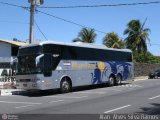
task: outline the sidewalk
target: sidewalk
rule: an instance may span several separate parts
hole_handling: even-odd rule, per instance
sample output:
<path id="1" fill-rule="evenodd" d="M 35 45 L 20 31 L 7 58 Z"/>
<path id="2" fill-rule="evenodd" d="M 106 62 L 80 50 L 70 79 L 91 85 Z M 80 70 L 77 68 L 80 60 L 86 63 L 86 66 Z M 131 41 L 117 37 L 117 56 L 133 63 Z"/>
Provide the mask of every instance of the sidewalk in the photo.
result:
<path id="1" fill-rule="evenodd" d="M 148 79 L 148 76 L 142 76 L 138 77 L 135 77 L 134 81 L 144 80 Z"/>
<path id="2" fill-rule="evenodd" d="M 17 95 L 19 91 L 19 93 L 25 90 L 17 89 L 0 89 L 0 96 L 3 96 L 8 95 L 6 96 L 15 94 L 16 91 Z"/>

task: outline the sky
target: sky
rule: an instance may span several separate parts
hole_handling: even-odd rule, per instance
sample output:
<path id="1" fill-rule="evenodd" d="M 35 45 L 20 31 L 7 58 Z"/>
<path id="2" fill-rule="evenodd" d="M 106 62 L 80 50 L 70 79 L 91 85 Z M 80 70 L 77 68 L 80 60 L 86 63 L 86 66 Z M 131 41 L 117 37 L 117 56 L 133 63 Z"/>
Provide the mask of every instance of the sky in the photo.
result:
<path id="1" fill-rule="evenodd" d="M 84 26 L 94 28 L 97 35 L 95 44 L 101 45 L 106 32 L 114 32 L 118 34 L 120 38 L 127 38 L 123 33 L 127 26 L 126 26 L 129 21 L 133 19 L 138 19 L 143 23 L 147 17 L 145 28 L 150 28 L 151 32 L 149 35 L 151 45 L 148 43 L 148 51 L 155 55 L 160 55 L 160 13 L 159 15 L 160 8 L 160 4 L 151 4 L 149 5 L 128 6 L 110 7 L 88 8 L 77 8 L 63 9 L 65 8 L 57 9 L 50 9 L 38 8 L 36 9 L 64 19 L 70 21 L 77 23 Z M 18 40 L 26 41 L 29 37 L 29 30 L 30 12 L 22 8 L 16 7 L 0 4 L 0 39 L 7 39 L 11 40 L 16 37 Z M 48 16 L 38 12 L 35 12 L 35 20 L 37 24 L 43 33 L 47 37 L 45 38 L 35 24 L 35 39 L 38 39 L 42 41 L 49 40 L 71 43 L 73 39 L 77 37 L 82 27 L 69 23 L 59 19 Z M 160 3 L 160 0 L 44 0 L 44 4 L 40 7 L 51 6 L 71 6 L 88 5 L 113 4 L 146 2 L 150 2 L 159 1 Z M 30 5 L 27 0 L 0 0 L 0 2 L 5 2 L 18 5 L 29 7 Z M 103 32 L 97 32 L 101 30 Z"/>

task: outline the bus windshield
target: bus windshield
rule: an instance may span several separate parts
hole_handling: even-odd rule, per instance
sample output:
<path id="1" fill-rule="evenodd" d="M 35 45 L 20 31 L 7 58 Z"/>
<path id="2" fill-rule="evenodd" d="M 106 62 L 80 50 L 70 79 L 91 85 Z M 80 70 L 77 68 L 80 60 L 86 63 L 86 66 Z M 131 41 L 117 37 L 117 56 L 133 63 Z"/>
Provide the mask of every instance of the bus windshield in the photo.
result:
<path id="1" fill-rule="evenodd" d="M 39 46 L 33 46 L 19 49 L 18 54 L 18 59 L 17 70 L 17 74 L 32 74 L 41 73 L 41 70 L 39 66 L 36 66 L 36 57 L 40 55 L 41 53 L 42 55 L 42 47 L 38 45 Z"/>
<path id="2" fill-rule="evenodd" d="M 40 46 L 30 46 L 32 47 L 23 48 L 19 49 L 18 54 L 18 56 L 21 56 L 35 54 L 41 54 L 42 52 L 42 47 Z"/>
<path id="3" fill-rule="evenodd" d="M 42 70 L 41 70 L 39 66 L 36 66 L 36 57 L 40 54 L 31 54 L 33 55 L 29 55 L 19 56 L 18 58 L 17 73 L 18 74 L 34 74 L 41 73 Z"/>

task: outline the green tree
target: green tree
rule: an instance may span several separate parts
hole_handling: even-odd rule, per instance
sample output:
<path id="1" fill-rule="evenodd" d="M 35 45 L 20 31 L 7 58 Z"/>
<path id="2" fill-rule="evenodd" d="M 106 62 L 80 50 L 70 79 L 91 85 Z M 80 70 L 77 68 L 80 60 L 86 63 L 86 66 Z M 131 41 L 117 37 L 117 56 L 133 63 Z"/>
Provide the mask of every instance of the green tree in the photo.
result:
<path id="1" fill-rule="evenodd" d="M 107 33 L 105 37 L 103 39 L 103 44 L 108 47 L 111 48 L 119 48 L 120 49 L 125 48 L 125 45 L 122 39 L 120 39 L 118 35 L 116 34 L 118 33 L 111 32 L 109 33 Z"/>
<path id="2" fill-rule="evenodd" d="M 146 22 L 146 19 L 145 22 L 143 24 L 138 20 L 131 20 L 127 25 L 127 27 L 124 32 L 124 35 L 128 35 L 127 36 L 125 39 L 126 47 L 132 50 L 133 51 L 137 51 L 139 53 L 143 52 L 146 53 L 147 51 L 147 39 L 150 43 L 149 35 L 150 29 L 148 28 L 144 28 L 144 26 Z"/>
<path id="3" fill-rule="evenodd" d="M 73 42 L 82 41 L 80 42 L 90 43 L 94 43 L 95 41 L 96 36 L 97 36 L 94 29 L 88 28 L 81 28 L 83 29 L 79 32 L 78 37 L 73 40 Z"/>
<path id="4" fill-rule="evenodd" d="M 159 56 L 155 56 L 149 52 L 148 51 L 145 53 L 141 52 L 143 53 L 138 53 L 135 51 L 134 50 L 133 55 L 134 61 L 139 62 L 143 63 L 141 62 L 145 63 L 149 63 L 153 64 L 160 63 L 160 57 Z"/>

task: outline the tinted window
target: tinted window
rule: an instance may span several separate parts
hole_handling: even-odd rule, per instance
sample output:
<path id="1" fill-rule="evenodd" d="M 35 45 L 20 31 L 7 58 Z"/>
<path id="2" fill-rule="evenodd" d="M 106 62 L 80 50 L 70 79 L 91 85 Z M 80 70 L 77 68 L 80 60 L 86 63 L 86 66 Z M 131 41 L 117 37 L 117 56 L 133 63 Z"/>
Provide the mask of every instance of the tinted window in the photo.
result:
<path id="1" fill-rule="evenodd" d="M 131 62 L 132 60 L 132 54 L 128 52 L 115 51 L 111 50 L 103 50 L 95 49 L 93 50 L 95 54 L 94 59 L 95 60 L 110 61 L 123 61 L 128 62 L 126 61 Z"/>
<path id="2" fill-rule="evenodd" d="M 60 54 L 61 53 L 61 49 L 60 45 L 49 44 L 45 44 L 44 46 L 43 44 L 43 53 L 56 54 Z"/>
<path id="3" fill-rule="evenodd" d="M 97 49 L 81 47 L 70 46 L 60 45 L 44 45 L 43 47 L 43 51 L 46 53 L 59 53 L 61 54 L 60 59 L 67 60 L 77 60 L 94 61 L 120 61 L 131 62 L 132 60 L 132 54 L 129 52 L 116 51 L 110 50 Z"/>
<path id="4" fill-rule="evenodd" d="M 12 46 L 11 49 L 11 55 L 13 56 L 17 56 L 18 50 L 19 47 Z"/>
<path id="5" fill-rule="evenodd" d="M 160 72 L 160 69 L 159 69 L 154 72 Z"/>
<path id="6" fill-rule="evenodd" d="M 74 47 L 70 46 L 61 46 L 62 55 L 61 59 L 68 60 L 76 60 L 77 59 L 77 55 L 75 50 Z"/>
<path id="7" fill-rule="evenodd" d="M 73 60 L 78 60 L 95 61 L 119 61 L 132 62 L 132 54 L 129 52 L 114 51 L 110 50 L 97 49 L 81 47 L 67 46 L 63 46 L 63 55 L 62 59 Z"/>
<path id="8" fill-rule="evenodd" d="M 1 62 L 0 64 L 0 68 L 10 68 L 10 63 L 5 62 Z"/>
<path id="9" fill-rule="evenodd" d="M 40 54 L 42 51 L 42 47 L 40 46 L 34 46 L 30 47 L 24 48 L 19 49 L 18 56 L 28 55 L 35 54 Z"/>
<path id="10" fill-rule="evenodd" d="M 17 74 L 32 74 L 41 73 L 41 69 L 37 66 L 36 65 L 36 56 L 37 58 L 38 54 L 31 54 L 33 55 L 19 56 L 18 59 L 17 70 Z"/>
<path id="11" fill-rule="evenodd" d="M 77 56 L 77 59 L 80 60 L 87 60 L 85 61 L 89 60 L 87 61 L 91 60 L 94 60 L 94 54 L 93 50 L 89 48 L 75 47 L 73 49 L 75 52 Z"/>

